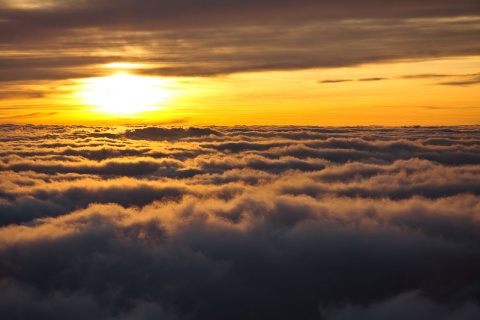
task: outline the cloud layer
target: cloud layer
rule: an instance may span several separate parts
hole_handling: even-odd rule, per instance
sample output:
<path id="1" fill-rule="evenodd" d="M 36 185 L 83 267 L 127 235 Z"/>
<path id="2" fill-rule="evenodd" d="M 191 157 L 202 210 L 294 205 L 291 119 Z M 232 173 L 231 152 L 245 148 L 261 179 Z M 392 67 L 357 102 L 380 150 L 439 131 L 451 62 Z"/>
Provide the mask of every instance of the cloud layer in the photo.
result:
<path id="1" fill-rule="evenodd" d="M 4 318 L 27 319 L 271 319 L 476 319 L 480 314 L 480 166 L 479 127 L 413 127 L 395 128 L 373 127 L 216 127 L 206 128 L 17 126 L 3 124 L 0 129 L 0 168 L 2 178 L 0 182 L 0 315 Z"/>
<path id="2" fill-rule="evenodd" d="M 0 81 L 45 80 L 92 77 L 103 74 L 98 64 L 123 61 L 150 64 L 149 68 L 138 71 L 146 74 L 164 76 L 206 76 L 251 71 L 282 70 L 347 66 L 405 59 L 434 59 L 440 57 L 480 55 L 479 39 L 479 20 L 480 6 L 476 0 L 446 1 L 402 1 L 401 5 L 396 1 L 312 1 L 227 1 L 151 1 L 113 0 L 91 1 L 52 1 L 50 5 L 39 6 L 19 5 L 18 1 L 7 1 L 0 3 L 0 68 L 9 72 L 1 72 Z"/>

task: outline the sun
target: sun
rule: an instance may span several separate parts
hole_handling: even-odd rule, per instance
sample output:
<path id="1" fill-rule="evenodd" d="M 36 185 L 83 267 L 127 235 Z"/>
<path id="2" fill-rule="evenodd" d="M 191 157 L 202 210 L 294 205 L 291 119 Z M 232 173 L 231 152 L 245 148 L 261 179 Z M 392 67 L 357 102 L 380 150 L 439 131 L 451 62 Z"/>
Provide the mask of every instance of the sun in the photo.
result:
<path id="1" fill-rule="evenodd" d="M 134 114 L 147 111 L 154 111 L 162 108 L 161 104 L 165 102 L 170 96 L 170 92 L 167 88 L 167 82 L 159 78 L 134 75 L 126 73 L 117 73 L 110 76 L 86 79 L 83 83 L 82 88 L 78 94 L 85 104 L 95 106 L 94 110 L 98 112 L 113 114 Z"/>

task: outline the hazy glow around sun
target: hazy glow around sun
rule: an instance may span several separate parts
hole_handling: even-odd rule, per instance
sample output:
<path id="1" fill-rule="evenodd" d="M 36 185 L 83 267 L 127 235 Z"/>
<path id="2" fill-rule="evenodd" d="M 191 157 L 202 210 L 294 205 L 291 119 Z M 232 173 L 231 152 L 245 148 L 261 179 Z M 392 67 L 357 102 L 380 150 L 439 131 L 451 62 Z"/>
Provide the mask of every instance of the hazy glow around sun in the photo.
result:
<path id="1" fill-rule="evenodd" d="M 85 80 L 79 95 L 85 104 L 91 105 L 95 107 L 95 111 L 113 114 L 133 114 L 148 111 L 153 111 L 161 108 L 160 104 L 165 102 L 170 97 L 170 92 L 166 87 L 166 81 L 158 78 L 141 76 L 124 73 L 118 73 L 113 75 L 105 77 L 93 78 Z"/>

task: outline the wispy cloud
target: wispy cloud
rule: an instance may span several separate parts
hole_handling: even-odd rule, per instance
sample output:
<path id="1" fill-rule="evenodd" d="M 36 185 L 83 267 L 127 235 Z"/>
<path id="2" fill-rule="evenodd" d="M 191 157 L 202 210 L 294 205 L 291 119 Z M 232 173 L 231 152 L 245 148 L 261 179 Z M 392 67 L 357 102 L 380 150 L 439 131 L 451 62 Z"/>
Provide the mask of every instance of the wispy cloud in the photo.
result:
<path id="1" fill-rule="evenodd" d="M 438 83 L 442 85 L 459 86 L 466 86 L 478 84 L 480 83 L 480 74 L 476 74 L 474 75 L 466 75 L 462 77 L 458 80 L 455 80 L 442 82 Z"/>
<path id="2" fill-rule="evenodd" d="M 400 78 L 407 79 L 426 79 L 437 78 L 450 77 L 453 75 L 441 74 L 414 74 L 410 75 L 405 75 Z"/>
<path id="3" fill-rule="evenodd" d="M 204 76 L 226 74 L 237 72 L 339 67 L 403 59 L 431 58 L 476 55 L 480 53 L 478 42 L 478 17 L 472 14 L 480 9 L 475 1 L 425 1 L 420 4 L 409 2 L 399 7 L 392 1 L 368 1 L 361 4 L 348 0 L 331 3 L 315 1 L 285 1 L 280 4 L 272 1 L 229 1 L 228 5 L 218 1 L 182 1 L 169 4 L 150 1 L 118 1 L 104 0 L 93 3 L 89 1 L 76 3 L 60 2 L 48 7 L 16 8 L 2 3 L 0 37 L 0 67 L 10 72 L 1 72 L 0 81 L 60 79 L 99 76 L 103 72 L 96 66 L 110 62 L 133 61 L 151 66 L 138 71 L 146 74 L 164 76 Z"/>
<path id="4" fill-rule="evenodd" d="M 322 84 L 325 83 L 336 83 L 349 82 L 354 80 L 348 79 L 328 79 L 326 80 L 321 80 L 317 82 Z"/>
<path id="5" fill-rule="evenodd" d="M 388 78 L 376 77 L 372 77 L 368 78 L 363 78 L 357 80 L 359 81 L 377 81 L 388 80 Z"/>
<path id="6" fill-rule="evenodd" d="M 480 83 L 480 74 L 414 74 L 410 75 L 405 75 L 400 77 L 403 79 L 445 79 L 446 81 L 437 82 L 432 84 L 442 85 L 459 86 L 467 86 L 476 84 Z"/>
<path id="7" fill-rule="evenodd" d="M 357 81 L 364 82 L 375 81 L 379 81 L 388 80 L 388 78 L 380 77 L 369 77 L 369 78 L 349 79 L 333 79 L 321 80 L 317 82 L 321 84 L 338 83 L 348 82 Z"/>

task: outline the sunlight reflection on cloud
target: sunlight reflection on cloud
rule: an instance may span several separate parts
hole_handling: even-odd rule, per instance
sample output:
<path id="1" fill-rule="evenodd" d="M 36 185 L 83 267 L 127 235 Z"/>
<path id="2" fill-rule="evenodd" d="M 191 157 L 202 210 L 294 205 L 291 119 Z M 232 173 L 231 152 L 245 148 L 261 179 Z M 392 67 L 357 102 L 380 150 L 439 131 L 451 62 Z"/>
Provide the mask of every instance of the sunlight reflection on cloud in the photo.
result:
<path id="1" fill-rule="evenodd" d="M 0 160 L 0 258 L 1 292 L 0 313 L 10 318 L 23 314 L 28 317 L 58 319 L 113 319 L 150 318 L 173 319 L 263 319 L 267 318 L 374 319 L 400 314 L 406 317 L 470 319 L 479 315 L 480 221 L 480 144 L 478 127 L 249 127 L 173 128 L 146 127 L 22 126 L 2 125 Z"/>

